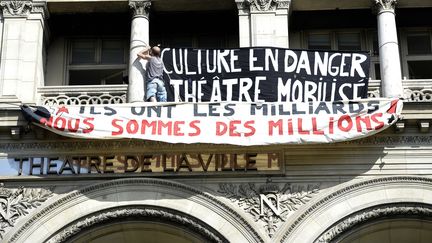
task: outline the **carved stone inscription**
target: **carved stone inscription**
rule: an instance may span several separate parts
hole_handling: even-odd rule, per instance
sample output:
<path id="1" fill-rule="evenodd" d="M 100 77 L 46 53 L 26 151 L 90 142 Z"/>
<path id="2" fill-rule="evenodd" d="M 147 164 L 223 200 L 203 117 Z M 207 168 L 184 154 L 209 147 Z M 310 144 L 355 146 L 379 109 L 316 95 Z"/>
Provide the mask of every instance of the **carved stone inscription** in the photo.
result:
<path id="1" fill-rule="evenodd" d="M 282 223 L 286 221 L 288 215 L 295 211 L 311 199 L 314 194 L 318 193 L 319 189 L 319 185 L 304 185 L 285 183 L 282 188 L 278 184 L 268 181 L 267 183 L 259 186 L 253 183 L 236 185 L 224 183 L 219 185 L 219 192 L 236 204 L 241 208 L 254 217 L 255 221 L 262 223 L 268 235 L 272 237 Z"/>
<path id="2" fill-rule="evenodd" d="M 282 164 L 281 153 L 243 153 L 221 154 L 183 154 L 144 154 L 120 155 L 88 156 L 82 155 L 57 157 L 53 156 L 49 157 L 28 157 L 14 158 L 13 166 L 16 168 L 16 175 L 20 176 L 29 175 L 69 175 L 92 174 L 135 173 L 163 173 L 170 172 L 174 173 L 207 172 L 280 172 L 282 168 Z"/>

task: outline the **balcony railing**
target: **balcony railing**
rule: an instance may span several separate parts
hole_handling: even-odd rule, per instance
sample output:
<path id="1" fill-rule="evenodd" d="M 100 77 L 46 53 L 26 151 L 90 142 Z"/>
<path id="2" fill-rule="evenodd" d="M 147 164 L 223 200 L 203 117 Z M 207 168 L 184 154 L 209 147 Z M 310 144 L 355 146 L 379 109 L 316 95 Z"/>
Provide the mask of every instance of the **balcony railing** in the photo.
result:
<path id="1" fill-rule="evenodd" d="M 39 88 L 38 91 L 41 98 L 41 105 L 83 105 L 106 104 L 117 104 L 126 103 L 127 85 L 98 85 L 94 86 L 48 86 Z M 405 102 L 432 102 L 432 79 L 427 79 L 425 80 L 403 80 Z M 381 80 L 370 80 L 368 95 L 371 98 L 376 98 L 380 97 Z"/>
<path id="2" fill-rule="evenodd" d="M 126 103 L 127 85 L 87 85 L 83 86 L 48 86 L 39 88 L 38 92 L 41 98 L 41 105 L 85 105 L 108 104 L 117 104 Z"/>
<path id="3" fill-rule="evenodd" d="M 414 80 L 403 80 L 404 96 L 406 102 L 432 102 L 432 79 L 416 79 Z M 373 97 L 380 97 L 380 93 L 381 81 L 379 80 L 370 80 L 369 85 L 368 96 L 372 98 Z"/>

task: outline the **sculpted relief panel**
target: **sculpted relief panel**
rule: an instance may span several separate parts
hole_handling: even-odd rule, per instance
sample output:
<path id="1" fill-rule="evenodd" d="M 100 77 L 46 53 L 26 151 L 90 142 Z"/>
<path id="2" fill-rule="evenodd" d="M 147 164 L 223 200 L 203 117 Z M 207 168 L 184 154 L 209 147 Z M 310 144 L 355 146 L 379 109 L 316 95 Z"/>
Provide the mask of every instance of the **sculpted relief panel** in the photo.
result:
<path id="1" fill-rule="evenodd" d="M 219 184 L 219 188 L 218 192 L 223 195 L 254 218 L 255 222 L 262 224 L 269 237 L 272 237 L 280 227 L 287 219 L 287 217 L 309 201 L 313 196 L 319 192 L 319 185 L 307 184 L 294 184 L 286 183 L 282 185 L 274 183 L 270 180 L 264 184 L 258 185 L 254 183 L 250 183 L 237 185 L 226 183 Z"/>
<path id="2" fill-rule="evenodd" d="M 51 190 L 40 188 L 25 188 L 21 187 L 16 189 L 12 189 L 6 188 L 1 185 L 0 190 L 0 239 L 2 239 L 9 229 L 15 226 L 16 222 L 23 217 L 29 214 L 30 211 L 38 207 L 49 198 L 52 196 Z"/>

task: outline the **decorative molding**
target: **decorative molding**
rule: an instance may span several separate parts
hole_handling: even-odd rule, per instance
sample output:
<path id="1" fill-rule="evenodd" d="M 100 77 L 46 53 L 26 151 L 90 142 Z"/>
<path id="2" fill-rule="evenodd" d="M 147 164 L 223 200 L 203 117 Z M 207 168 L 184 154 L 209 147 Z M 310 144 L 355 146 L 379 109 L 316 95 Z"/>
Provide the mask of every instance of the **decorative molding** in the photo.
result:
<path id="1" fill-rule="evenodd" d="M 249 4 L 247 0 L 235 0 L 236 6 L 237 4 L 237 9 L 240 10 L 245 10 L 249 9 Z"/>
<path id="2" fill-rule="evenodd" d="M 237 225 L 242 227 L 241 231 L 245 233 L 245 237 L 251 242 L 264 242 L 263 240 L 254 228 L 234 210 L 223 202 L 208 193 L 177 182 L 159 179 L 149 178 L 130 178 L 126 179 L 113 180 L 89 186 L 80 190 L 74 191 L 62 197 L 48 205 L 30 218 L 14 233 L 9 240 L 10 243 L 15 242 L 19 242 L 20 237 L 31 227 L 47 215 L 52 213 L 61 206 L 69 203 L 82 197 L 88 197 L 88 194 L 93 193 L 115 187 L 139 185 L 139 186 L 148 185 L 170 188 L 179 192 L 184 192 L 191 195 L 194 195 L 194 198 L 199 198 L 197 202 L 203 203 L 204 200 L 206 204 L 211 210 L 216 208 L 224 212 L 226 217 Z"/>
<path id="3" fill-rule="evenodd" d="M 415 146 L 422 145 L 427 145 L 432 143 L 432 137 L 430 136 L 382 136 L 374 135 L 376 136 L 372 136 L 361 139 L 343 142 L 344 144 L 357 145 L 417 145 Z"/>
<path id="4" fill-rule="evenodd" d="M 150 150 L 159 149 L 162 151 L 177 149 L 181 150 L 181 149 L 200 148 L 209 148 L 209 144 L 196 144 L 192 145 L 178 144 L 173 144 L 147 140 L 77 140 L 73 139 L 53 141 L 44 141 L 39 139 L 38 141 L 22 142 L 5 141 L 4 143 L 0 143 L 0 150 L 11 155 L 21 154 L 25 152 L 28 156 L 29 153 L 34 151 L 46 153 L 46 152 L 58 154 L 64 151 L 69 151 L 73 149 L 77 151 L 89 151 L 110 152 L 123 149 L 132 149 L 136 148 L 142 151 L 144 147 Z M 377 135 L 355 140 L 343 142 L 335 144 L 327 144 L 327 146 L 351 145 L 402 145 L 406 146 L 411 145 L 419 146 L 432 144 L 432 136 L 428 136 L 427 134 L 420 136 L 381 136 Z M 229 150 L 235 148 L 234 146 L 216 145 L 211 145 L 212 150 L 217 148 Z"/>
<path id="5" fill-rule="evenodd" d="M 71 149 L 84 150 L 107 151 L 113 151 L 117 149 L 137 148 L 141 149 L 150 145 L 154 145 L 155 147 L 166 148 L 172 148 L 176 147 L 175 144 L 169 144 L 161 142 L 155 142 L 147 140 L 119 140 L 115 141 L 103 140 L 95 140 L 91 141 L 87 140 L 73 140 L 71 141 L 54 141 L 46 142 L 38 141 L 40 142 L 22 143 L 0 143 L 0 150 L 10 153 L 23 152 L 24 150 L 27 154 L 30 151 L 48 151 L 53 152 L 66 151 L 70 151 Z M 184 145 L 180 145 L 179 148 L 180 148 Z"/>
<path id="6" fill-rule="evenodd" d="M 357 212 L 346 217 L 325 231 L 314 243 L 326 243 L 331 242 L 349 230 L 355 228 L 359 225 L 379 219 L 387 217 L 398 216 L 402 216 L 405 218 L 408 216 L 432 217 L 432 208 L 429 206 L 421 204 L 422 205 L 391 204 L 387 205 L 381 205 L 377 207 L 367 209 Z"/>
<path id="7" fill-rule="evenodd" d="M 0 7 L 2 7 L 3 12 L 3 16 L 14 17 L 27 17 L 30 13 L 33 7 L 33 4 L 31 0 L 1 0 L 0 3 Z"/>
<path id="8" fill-rule="evenodd" d="M 50 15 L 49 16 L 49 12 L 46 1 L 45 0 L 39 1 L 33 0 L 33 7 L 31 13 L 37 13 L 41 14 L 43 19 L 48 19 Z"/>
<path id="9" fill-rule="evenodd" d="M 46 0 L 0 0 L 0 7 L 2 8 L 3 12 L 3 16 L 10 17 L 27 17 L 32 13 L 39 13 L 41 14 L 43 19 L 48 18 L 49 16 L 49 12 L 47 6 Z"/>
<path id="10" fill-rule="evenodd" d="M 285 222 L 288 216 L 310 200 L 314 194 L 317 194 L 319 190 L 319 185 L 304 185 L 285 183 L 282 188 L 277 184 L 271 182 L 269 179 L 266 183 L 259 186 L 259 187 L 254 183 L 236 185 L 225 183 L 219 184 L 219 188 L 218 192 L 225 196 L 242 209 L 254 217 L 255 222 L 259 221 L 264 224 L 265 231 L 271 238 L 283 222 Z"/>
<path id="11" fill-rule="evenodd" d="M 397 0 L 372 0 L 372 2 L 374 6 L 375 9 L 378 13 L 385 10 L 388 11 L 394 11 L 397 4 Z"/>
<path id="12" fill-rule="evenodd" d="M 390 177 L 382 177 L 364 181 L 362 181 L 335 191 L 326 196 L 320 200 L 316 202 L 295 219 L 291 222 L 294 222 L 286 229 L 284 234 L 281 238 L 280 242 L 287 242 L 288 238 L 299 225 L 313 213 L 321 209 L 323 205 L 327 204 L 331 201 L 338 199 L 342 195 L 346 196 L 350 192 L 356 191 L 366 187 L 375 187 L 381 185 L 388 185 L 394 183 L 400 183 L 411 184 L 411 183 L 428 185 L 427 186 L 432 187 L 432 178 L 421 177 L 407 176 L 394 176 Z"/>
<path id="13" fill-rule="evenodd" d="M 223 236 L 211 230 L 211 227 L 197 219 L 179 212 L 174 211 L 161 208 L 148 208 L 126 207 L 121 208 L 115 208 L 93 214 L 79 220 L 69 225 L 48 240 L 47 243 L 58 243 L 65 242 L 81 232 L 94 226 L 112 221 L 120 221 L 132 217 L 145 220 L 152 219 L 156 219 L 160 221 L 177 224 L 187 228 L 199 234 L 210 242 L 228 242 Z"/>
<path id="14" fill-rule="evenodd" d="M 291 0 L 277 0 L 277 9 L 289 9 L 291 2 Z"/>
<path id="15" fill-rule="evenodd" d="M 251 7 L 251 10 L 260 11 L 268 11 L 275 10 L 277 6 L 277 0 L 247 0 Z"/>
<path id="16" fill-rule="evenodd" d="M 9 227 L 14 227 L 17 220 L 28 214 L 30 210 L 38 207 L 49 198 L 52 194 L 51 190 L 47 190 L 42 188 L 25 188 L 21 187 L 17 189 L 12 189 L 6 188 L 2 185 L 0 185 L 0 239 L 2 239 L 7 232 Z"/>
<path id="17" fill-rule="evenodd" d="M 133 13 L 133 17 L 139 16 L 143 16 L 147 18 L 149 17 L 149 14 L 151 6 L 151 1 L 149 0 L 129 0 L 129 6 L 132 10 Z"/>
<path id="18" fill-rule="evenodd" d="M 289 0 L 236 0 L 237 8 L 240 10 L 244 10 L 244 9 L 252 11 L 274 11 L 278 9 L 288 9 L 291 1 Z"/>

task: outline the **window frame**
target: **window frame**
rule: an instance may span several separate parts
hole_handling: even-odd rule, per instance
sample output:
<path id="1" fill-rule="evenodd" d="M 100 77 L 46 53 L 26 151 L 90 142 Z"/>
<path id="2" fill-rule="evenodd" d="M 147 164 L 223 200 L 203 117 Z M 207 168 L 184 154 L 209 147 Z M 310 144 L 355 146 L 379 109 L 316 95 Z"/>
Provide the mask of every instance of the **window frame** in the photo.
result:
<path id="1" fill-rule="evenodd" d="M 77 70 L 100 70 L 119 69 L 123 69 L 123 76 L 128 72 L 129 58 L 129 40 L 124 36 L 78 36 L 80 37 L 75 36 L 66 38 L 66 44 L 65 67 L 65 74 L 64 81 L 65 85 L 70 85 L 70 71 Z M 73 45 L 74 41 L 78 41 L 81 40 L 95 40 L 95 56 L 96 64 L 72 64 L 72 59 Z M 124 52 L 123 59 L 125 63 L 119 64 L 101 64 L 102 48 L 102 44 L 104 40 L 119 40 L 123 42 Z M 105 79 L 99 84 L 95 85 L 107 85 Z M 83 85 L 88 85 L 86 84 L 80 84 Z"/>
<path id="2" fill-rule="evenodd" d="M 378 31 L 377 29 L 369 29 L 365 31 L 366 35 L 366 50 L 370 50 L 370 67 L 369 71 L 370 73 L 369 75 L 371 80 L 379 80 L 376 75 L 376 65 L 377 63 L 380 67 L 379 50 L 379 43 L 378 43 L 377 44 L 378 50 L 374 50 L 374 35 L 376 35 L 377 37 L 377 42 L 378 42 Z"/>
<path id="3" fill-rule="evenodd" d="M 375 65 L 380 63 L 379 60 L 379 55 L 375 55 L 374 52 L 373 41 L 373 37 L 374 33 L 378 34 L 376 29 L 360 29 L 354 28 L 356 29 L 331 29 L 317 30 L 303 31 L 301 39 L 302 48 L 307 49 L 309 48 L 308 43 L 308 36 L 311 34 L 330 34 L 330 40 L 331 48 L 330 50 L 334 51 L 338 51 L 338 34 L 341 33 L 346 34 L 344 33 L 351 34 L 360 34 L 360 43 L 361 51 L 370 51 L 370 61 L 369 76 L 371 80 L 376 80 L 376 74 Z"/>
<path id="4" fill-rule="evenodd" d="M 338 34 L 359 34 L 360 36 L 360 45 L 361 51 L 365 50 L 366 45 L 365 38 L 365 31 L 361 29 L 345 29 L 331 30 L 325 29 L 327 30 L 316 30 L 304 31 L 303 34 L 303 38 L 302 42 L 304 48 L 308 49 L 308 36 L 311 34 L 326 34 L 330 35 L 330 41 L 331 49 L 329 50 L 337 51 L 338 49 L 338 37 L 337 39 Z"/>
<path id="5" fill-rule="evenodd" d="M 400 37 L 401 35 L 400 42 L 401 55 L 402 75 L 404 80 L 409 79 L 414 79 L 410 77 L 408 63 L 410 61 L 432 61 L 432 53 L 424 54 L 409 54 L 408 51 L 408 37 L 410 33 L 427 32 L 429 35 L 430 42 L 431 48 L 432 50 L 432 28 L 428 28 L 427 27 L 423 28 L 400 28 Z"/>

